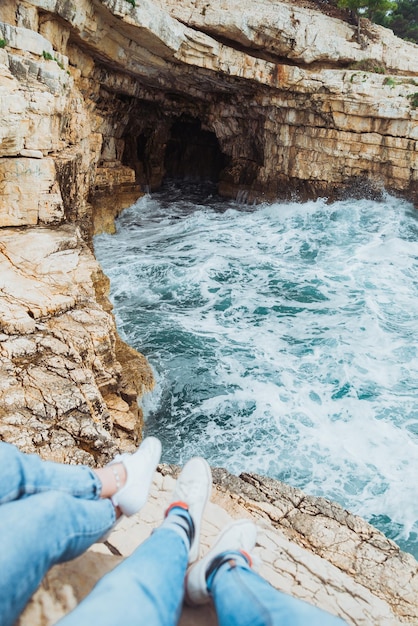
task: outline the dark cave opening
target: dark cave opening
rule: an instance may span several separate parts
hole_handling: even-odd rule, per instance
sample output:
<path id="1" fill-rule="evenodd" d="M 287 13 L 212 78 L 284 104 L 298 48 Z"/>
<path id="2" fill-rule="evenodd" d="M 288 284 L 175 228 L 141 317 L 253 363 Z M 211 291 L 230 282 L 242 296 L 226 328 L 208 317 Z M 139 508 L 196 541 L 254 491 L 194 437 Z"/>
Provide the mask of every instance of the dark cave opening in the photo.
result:
<path id="1" fill-rule="evenodd" d="M 222 171 L 228 163 L 228 158 L 222 153 L 215 133 L 201 128 L 201 122 L 197 119 L 185 120 L 181 119 L 174 122 L 171 127 L 170 134 L 166 147 L 164 161 L 165 177 L 170 178 L 197 181 L 205 181 L 218 182 Z"/>
<path id="2" fill-rule="evenodd" d="M 145 190 L 155 191 L 160 188 L 164 180 L 173 179 L 197 182 L 208 182 L 219 184 L 225 171 L 230 167 L 231 157 L 223 152 L 215 132 L 211 131 L 201 118 L 185 113 L 175 116 L 157 107 L 153 107 L 142 102 L 140 107 L 132 109 L 122 137 L 124 143 L 122 162 L 135 170 L 136 182 Z"/>
<path id="3" fill-rule="evenodd" d="M 144 163 L 146 159 L 146 152 L 148 137 L 143 133 L 142 133 L 137 137 L 136 144 L 136 154 L 138 161 Z"/>

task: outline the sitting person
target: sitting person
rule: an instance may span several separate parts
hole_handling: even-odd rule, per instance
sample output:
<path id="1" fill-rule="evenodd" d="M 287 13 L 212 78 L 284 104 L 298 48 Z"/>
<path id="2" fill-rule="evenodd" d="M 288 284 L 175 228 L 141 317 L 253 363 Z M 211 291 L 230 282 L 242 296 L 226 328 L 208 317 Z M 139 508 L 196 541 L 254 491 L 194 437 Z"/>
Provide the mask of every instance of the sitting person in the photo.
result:
<path id="1" fill-rule="evenodd" d="M 211 492 L 212 480 L 209 466 L 203 458 L 196 457 L 187 462 L 180 474 L 164 520 L 148 539 L 117 567 L 101 579 L 92 591 L 74 610 L 59 621 L 59 626 L 88 626 L 95 622 L 103 626 L 175 626 L 179 619 L 184 596 L 190 604 L 198 605 L 213 600 L 220 626 L 329 626 L 343 626 L 344 621 L 309 604 L 278 591 L 252 570 L 250 553 L 256 542 L 256 527 L 250 520 L 240 520 L 225 528 L 208 554 L 199 560 L 199 542 L 202 517 Z M 51 565 L 76 557 L 106 533 L 121 514 L 133 515 L 145 503 L 161 451 L 160 441 L 151 437 L 144 440 L 136 454 L 117 457 L 111 464 L 99 470 L 92 470 L 83 466 L 68 466 L 42 461 L 35 455 L 24 455 L 8 444 L 0 443 L 0 474 L 2 478 L 0 490 L 0 531 L 4 546 L 0 560 L 0 611 L 2 626 L 12 626 Z"/>

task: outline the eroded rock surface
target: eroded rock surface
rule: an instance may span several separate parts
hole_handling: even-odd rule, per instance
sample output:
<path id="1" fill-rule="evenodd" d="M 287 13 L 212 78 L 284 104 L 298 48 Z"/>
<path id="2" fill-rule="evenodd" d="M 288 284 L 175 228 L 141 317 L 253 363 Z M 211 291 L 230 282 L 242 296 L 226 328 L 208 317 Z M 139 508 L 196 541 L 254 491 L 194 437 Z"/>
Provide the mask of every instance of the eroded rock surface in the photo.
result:
<path id="1" fill-rule="evenodd" d="M 107 287 L 107 282 L 89 248 L 84 244 L 76 227 L 68 225 L 55 228 L 1 229 L 0 237 L 0 437 L 30 452 L 42 448 L 43 455 L 60 461 L 93 463 L 104 460 L 115 453 L 116 445 L 126 438 L 129 448 L 141 437 L 142 421 L 136 398 L 152 386 L 152 376 L 149 367 L 143 358 L 117 339 L 113 317 L 99 303 Z M 128 373 L 133 364 L 137 370 L 135 379 Z"/>
<path id="2" fill-rule="evenodd" d="M 131 448 L 141 435 L 141 413 L 137 399 L 152 386 L 152 374 L 145 360 L 118 338 L 107 298 L 108 284 L 91 252 L 91 235 L 99 230 L 113 230 L 113 218 L 145 190 L 157 188 L 168 175 L 216 179 L 222 194 L 256 199 L 324 194 L 331 198 L 354 188 L 361 194 L 387 189 L 418 201 L 418 112 L 416 101 L 418 71 L 418 46 L 395 38 L 389 31 L 364 22 L 362 41 L 357 41 L 354 25 L 305 5 L 258 0 L 242 9 L 240 2 L 220 0 L 141 0 L 136 7 L 125 0 L 1 0 L 0 15 L 0 437 L 56 461 L 102 464 L 119 448 Z M 261 526 L 258 550 L 262 560 L 262 573 L 276 586 L 344 617 L 352 625 L 418 624 L 416 562 L 364 522 L 328 502 L 303 496 L 300 492 L 256 476 L 232 477 L 220 471 L 214 473 L 218 485 L 204 525 L 205 546 L 230 517 L 253 516 Z M 103 572 L 117 564 L 118 557 L 97 547 L 77 561 L 54 569 L 22 618 L 22 626 L 50 625 L 81 598 Z M 119 525 L 109 543 L 126 557 L 160 520 L 173 481 L 167 468 L 157 478 L 151 501 L 140 515 Z M 212 609 L 183 613 L 183 624 L 215 624 Z"/>
<path id="3" fill-rule="evenodd" d="M 215 485 L 202 527 L 202 555 L 211 546 L 219 531 L 233 519 L 252 518 L 260 529 L 255 554 L 260 574 L 275 587 L 342 617 L 352 626 L 394 626 L 402 624 L 416 624 L 418 619 L 418 563 L 411 557 L 400 552 L 396 546 L 362 520 L 349 514 L 338 506 L 307 496 L 280 483 L 249 475 L 235 477 L 222 470 L 214 470 Z M 97 544 L 87 553 L 75 561 L 53 568 L 21 618 L 19 626 L 51 626 L 87 595 L 99 578 L 112 569 L 149 536 L 152 530 L 160 524 L 174 486 L 173 467 L 161 466 L 155 478 L 149 502 L 139 514 L 118 524 L 105 545 Z M 184 607 L 180 626 L 217 626 L 214 608 L 210 605 L 197 609 Z"/>
<path id="4" fill-rule="evenodd" d="M 331 198 L 349 191 L 380 193 L 384 187 L 417 201 L 418 169 L 418 111 L 416 104 L 418 65 L 418 46 L 398 39 L 388 30 L 364 21 L 362 41 L 358 42 L 353 24 L 297 4 L 259 0 L 243 11 L 239 3 L 220 0 L 142 1 L 135 7 L 126 0 L 77 1 L 5 0 L 0 8 L 0 35 L 8 45 L 0 51 L 2 138 L 0 156 L 5 157 L 0 174 L 7 192 L 1 213 L 3 225 L 13 225 L 40 221 L 58 222 L 64 212 L 87 227 L 109 228 L 106 218 L 86 216 L 86 199 L 114 213 L 139 194 L 139 189 L 158 187 L 166 175 L 187 174 L 216 179 L 224 195 L 264 199 L 280 197 L 326 195 Z M 16 195 L 17 180 L 26 189 L 35 175 L 39 177 L 39 200 L 30 207 Z M 113 195 L 113 203 L 106 202 L 106 192 Z"/>
<path id="5" fill-rule="evenodd" d="M 232 476 L 224 470 L 214 470 L 214 482 L 236 496 L 254 516 L 269 520 L 274 527 L 284 533 L 288 539 L 331 563 L 341 571 L 348 573 L 360 584 L 388 603 L 399 618 L 415 622 L 418 618 L 418 564 L 412 556 L 402 552 L 398 546 L 379 531 L 359 517 L 350 513 L 337 504 L 322 498 L 309 496 L 300 490 L 275 480 L 253 474 L 243 474 L 239 477 Z M 395 579 L 399 584 L 394 585 Z"/>

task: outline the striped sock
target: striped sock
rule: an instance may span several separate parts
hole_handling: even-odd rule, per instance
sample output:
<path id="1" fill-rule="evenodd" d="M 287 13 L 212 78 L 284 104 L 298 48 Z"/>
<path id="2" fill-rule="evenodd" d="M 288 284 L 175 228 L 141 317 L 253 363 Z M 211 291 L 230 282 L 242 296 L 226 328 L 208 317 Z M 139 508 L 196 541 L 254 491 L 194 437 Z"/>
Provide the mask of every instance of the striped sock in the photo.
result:
<path id="1" fill-rule="evenodd" d="M 238 566 L 251 568 L 252 564 L 251 556 L 243 550 L 231 551 L 222 553 L 218 555 L 210 562 L 205 575 L 208 592 L 210 592 L 216 575 L 223 566 L 227 564 L 230 568 L 234 568 Z"/>
<path id="2" fill-rule="evenodd" d="M 176 532 L 183 540 L 186 546 L 187 550 L 189 550 L 194 538 L 195 531 L 194 524 L 187 507 L 184 503 L 174 503 L 166 510 L 166 516 L 160 528 L 169 528 Z"/>

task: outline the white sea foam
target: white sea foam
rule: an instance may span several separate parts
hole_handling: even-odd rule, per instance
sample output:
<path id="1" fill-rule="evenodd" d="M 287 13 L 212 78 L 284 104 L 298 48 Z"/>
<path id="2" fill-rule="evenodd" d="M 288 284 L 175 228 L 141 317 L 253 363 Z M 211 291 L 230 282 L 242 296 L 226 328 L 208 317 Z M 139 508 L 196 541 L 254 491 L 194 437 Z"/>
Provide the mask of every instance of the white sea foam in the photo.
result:
<path id="1" fill-rule="evenodd" d="M 415 340 L 418 328 L 418 222 L 411 205 L 389 196 L 380 202 L 361 201 L 290 203 L 251 208 L 229 203 L 189 201 L 171 193 L 142 199 L 119 218 L 117 235 L 96 237 L 96 253 L 112 283 L 112 297 L 120 331 L 130 343 L 145 353 L 155 369 L 158 390 L 145 401 L 148 429 L 163 439 L 166 460 L 180 463 L 195 453 L 205 455 L 213 465 L 223 465 L 235 472 L 254 471 L 282 479 L 311 493 L 329 497 L 369 519 L 418 556 L 418 406 L 415 391 L 418 368 Z"/>

